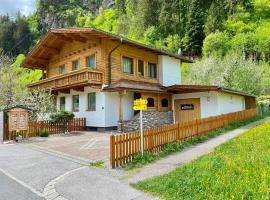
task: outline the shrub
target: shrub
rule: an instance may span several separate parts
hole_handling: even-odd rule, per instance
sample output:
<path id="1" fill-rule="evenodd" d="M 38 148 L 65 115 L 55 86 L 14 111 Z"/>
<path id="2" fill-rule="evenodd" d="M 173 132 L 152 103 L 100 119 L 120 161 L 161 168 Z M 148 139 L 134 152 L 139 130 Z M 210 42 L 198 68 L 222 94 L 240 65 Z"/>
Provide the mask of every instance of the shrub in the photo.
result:
<path id="1" fill-rule="evenodd" d="M 43 130 L 39 133 L 40 137 L 48 137 L 49 135 L 49 134 L 48 130 Z"/>
<path id="2" fill-rule="evenodd" d="M 52 123 L 56 123 L 72 120 L 74 118 L 74 114 L 72 112 L 64 111 L 59 111 L 61 112 L 54 113 L 50 115 L 50 120 Z"/>

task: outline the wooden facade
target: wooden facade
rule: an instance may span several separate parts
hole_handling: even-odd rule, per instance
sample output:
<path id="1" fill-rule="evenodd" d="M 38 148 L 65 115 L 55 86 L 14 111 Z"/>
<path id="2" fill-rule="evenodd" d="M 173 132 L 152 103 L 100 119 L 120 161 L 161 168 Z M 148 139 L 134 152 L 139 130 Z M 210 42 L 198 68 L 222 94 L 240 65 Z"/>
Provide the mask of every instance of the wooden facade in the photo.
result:
<path id="1" fill-rule="evenodd" d="M 90 32 L 85 33 L 84 31 L 74 33 L 72 30 L 62 32 L 61 29 L 56 29 L 56 31 L 47 33 L 34 50 L 30 53 L 22 64 L 21 66 L 36 69 L 42 69 L 45 78 L 46 79 L 29 86 L 33 89 L 45 89 L 49 88 L 53 90 L 59 90 L 58 86 L 52 87 L 55 83 L 53 82 L 61 82 L 64 77 L 73 76 L 77 73 L 73 70 L 72 65 L 75 61 L 79 63 L 79 70 L 88 69 L 91 73 L 101 74 L 102 78 L 97 81 L 100 86 L 103 84 L 108 85 L 109 81 L 109 54 L 116 46 L 120 46 L 111 54 L 111 82 L 112 84 L 122 79 L 140 81 L 152 83 L 159 83 L 159 76 L 158 53 L 148 49 L 126 43 L 120 43 L 120 40 L 102 35 L 98 35 Z M 122 57 L 127 57 L 133 59 L 133 73 L 131 74 L 123 72 L 122 65 Z M 148 76 L 148 63 L 156 64 L 156 78 L 148 77 Z M 96 64 L 95 70 L 87 67 L 87 58 L 94 55 Z M 138 74 L 138 60 L 143 61 L 143 75 Z M 70 88 L 70 83 L 60 85 L 61 89 L 66 88 Z M 65 66 L 65 73 L 61 75 L 60 68 L 60 67 Z M 92 81 L 87 81 L 84 85 L 92 85 Z M 74 79 L 84 79 L 84 76 L 78 76 Z M 85 82 L 85 80 L 80 81 L 77 82 Z"/>

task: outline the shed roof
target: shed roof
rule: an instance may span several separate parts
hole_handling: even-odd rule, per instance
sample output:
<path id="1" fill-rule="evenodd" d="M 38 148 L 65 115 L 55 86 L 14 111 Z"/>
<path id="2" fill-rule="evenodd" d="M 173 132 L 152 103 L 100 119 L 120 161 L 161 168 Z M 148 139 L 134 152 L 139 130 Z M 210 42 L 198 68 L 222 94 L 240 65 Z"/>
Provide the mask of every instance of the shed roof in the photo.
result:
<path id="1" fill-rule="evenodd" d="M 20 66 L 31 68 L 36 68 L 43 69 L 48 63 L 50 57 L 55 53 L 59 53 L 61 48 L 65 43 L 69 43 L 73 41 L 85 42 L 87 40 L 87 36 L 95 36 L 99 38 L 106 38 L 112 40 L 118 41 L 122 40 L 122 43 L 138 47 L 145 50 L 150 51 L 156 54 L 161 55 L 165 55 L 173 57 L 180 60 L 184 62 L 192 63 L 193 61 L 183 56 L 175 54 L 158 49 L 152 47 L 126 38 L 122 36 L 103 31 L 94 27 L 87 28 L 63 28 L 51 29 L 46 33 L 29 53 L 25 59 Z"/>
<path id="2" fill-rule="evenodd" d="M 171 85 L 173 86 L 164 87 L 163 89 L 167 90 L 168 92 L 177 93 L 188 93 L 199 92 L 216 91 L 222 92 L 239 95 L 243 96 L 247 96 L 254 97 L 256 96 L 240 91 L 231 89 L 218 86 L 212 85 Z"/>

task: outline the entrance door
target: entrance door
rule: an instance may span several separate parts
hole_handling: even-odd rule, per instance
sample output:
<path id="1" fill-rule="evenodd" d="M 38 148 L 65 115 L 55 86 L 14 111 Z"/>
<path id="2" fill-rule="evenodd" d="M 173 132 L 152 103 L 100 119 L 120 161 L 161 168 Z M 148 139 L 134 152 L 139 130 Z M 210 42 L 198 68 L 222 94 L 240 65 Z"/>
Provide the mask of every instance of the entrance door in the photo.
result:
<path id="1" fill-rule="evenodd" d="M 200 106 L 200 100 L 199 98 L 196 98 L 192 99 L 179 99 L 175 100 L 174 104 L 175 112 L 175 120 L 179 122 L 189 121 L 202 118 L 201 117 Z"/>

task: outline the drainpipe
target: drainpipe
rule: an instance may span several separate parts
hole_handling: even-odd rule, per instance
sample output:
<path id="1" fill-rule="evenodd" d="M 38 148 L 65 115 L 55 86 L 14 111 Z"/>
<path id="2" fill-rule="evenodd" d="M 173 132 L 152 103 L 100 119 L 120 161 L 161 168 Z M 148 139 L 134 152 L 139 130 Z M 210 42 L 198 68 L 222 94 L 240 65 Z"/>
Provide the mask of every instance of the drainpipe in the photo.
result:
<path id="1" fill-rule="evenodd" d="M 112 80 L 111 80 L 112 78 L 112 68 L 111 63 L 112 65 L 112 58 L 111 56 L 114 51 L 121 46 L 123 42 L 123 38 L 121 38 L 120 41 L 120 43 L 116 46 L 109 52 L 108 65 L 109 70 L 108 77 L 109 84 L 108 84 L 110 87 Z"/>

